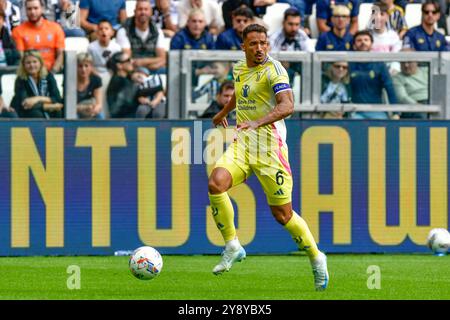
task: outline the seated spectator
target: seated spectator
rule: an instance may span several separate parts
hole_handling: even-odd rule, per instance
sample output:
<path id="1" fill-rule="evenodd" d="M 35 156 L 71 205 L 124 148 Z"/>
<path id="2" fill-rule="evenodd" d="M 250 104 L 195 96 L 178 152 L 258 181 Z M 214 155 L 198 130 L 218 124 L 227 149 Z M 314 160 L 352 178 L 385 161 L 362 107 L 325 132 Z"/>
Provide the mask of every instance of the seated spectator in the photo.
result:
<path id="1" fill-rule="evenodd" d="M 213 63 L 202 68 L 200 72 L 197 68 L 196 75 L 205 74 L 211 74 L 214 76 L 199 88 L 195 88 L 193 91 L 192 100 L 194 102 L 205 95 L 207 95 L 208 102 L 212 100 L 216 95 L 220 88 L 221 84 L 227 81 L 232 80 L 231 68 L 230 63 L 226 62 L 213 62 Z"/>
<path id="2" fill-rule="evenodd" d="M 350 10 L 346 6 L 340 5 L 336 5 L 333 9 L 333 14 L 331 18 L 332 23 L 332 27 L 331 31 L 325 32 L 320 35 L 316 44 L 316 51 L 350 51 L 352 48 L 353 35 L 348 31 L 350 20 Z"/>
<path id="3" fill-rule="evenodd" d="M 212 118 L 232 99 L 234 92 L 234 85 L 232 81 L 226 81 L 221 84 L 219 91 L 216 96 L 214 101 L 212 101 L 208 107 L 199 118 Z M 227 115 L 230 117 L 231 113 Z"/>
<path id="4" fill-rule="evenodd" d="M 113 27 L 116 31 L 127 18 L 125 0 L 80 0 L 80 20 L 81 26 L 86 32 L 91 40 L 94 40 L 98 25 L 100 21 L 106 20 L 110 22 Z"/>
<path id="5" fill-rule="evenodd" d="M 11 105 L 18 114 L 20 118 L 62 118 L 63 102 L 53 74 L 48 72 L 41 54 L 37 51 L 33 50 L 24 52 L 23 58 L 21 60 L 17 73 L 14 90 L 14 94 Z"/>
<path id="6" fill-rule="evenodd" d="M 136 96 L 138 107 L 136 113 L 136 118 L 164 118 L 166 113 L 166 109 L 165 96 L 161 78 L 158 74 L 151 74 L 149 70 L 143 67 L 137 67 L 130 77 L 138 88 Z"/>
<path id="7" fill-rule="evenodd" d="M 0 9 L 2 9 L 5 13 L 5 19 L 4 23 L 7 29 L 11 32 L 13 28 L 18 26 L 21 22 L 21 15 L 20 8 L 17 6 L 11 3 L 11 1 L 7 0 L 0 0 Z"/>
<path id="8" fill-rule="evenodd" d="M 402 43 L 396 31 L 387 28 L 389 17 L 388 8 L 386 4 L 381 2 L 377 2 L 373 5 L 379 8 L 375 14 L 375 19 L 376 23 L 372 27 L 373 44 L 371 51 L 374 52 L 399 52 L 402 47 Z"/>
<path id="9" fill-rule="evenodd" d="M 153 13 L 152 20 L 163 32 L 165 37 L 172 38 L 178 30 L 178 11 L 177 6 L 174 1 L 170 0 L 156 0 L 153 9 Z"/>
<path id="10" fill-rule="evenodd" d="M 61 25 L 66 37 L 85 37 L 86 35 L 85 31 L 80 27 L 80 11 L 78 6 L 74 4 L 71 0 L 59 0 L 54 6 L 55 17 L 55 21 Z"/>
<path id="11" fill-rule="evenodd" d="M 257 14 L 259 18 L 264 15 L 266 11 L 266 7 L 276 2 L 277 1 L 266 1 L 267 3 L 271 2 L 270 4 L 262 5 L 263 1 L 256 2 L 256 0 L 225 0 L 222 5 L 222 15 L 225 25 L 225 30 L 233 28 L 232 21 L 232 12 L 237 9 L 242 7 L 246 7 L 252 10 L 253 14 Z M 254 6 L 254 2 L 258 3 L 258 7 Z"/>
<path id="12" fill-rule="evenodd" d="M 381 0 L 381 2 L 386 4 L 387 6 L 387 11 L 389 16 L 387 29 L 396 31 L 400 38 L 401 39 L 402 39 L 408 29 L 404 15 L 405 15 L 404 10 L 402 7 L 394 3 L 394 0 Z"/>
<path id="13" fill-rule="evenodd" d="M 198 9 L 203 11 L 206 25 L 206 29 L 213 35 L 218 35 L 224 28 L 224 24 L 223 19 L 220 13 L 220 8 L 217 2 L 213 0 L 181 0 L 178 6 L 179 20 L 179 28 L 183 28 L 186 26 L 189 16 L 190 12 L 194 9 Z"/>
<path id="14" fill-rule="evenodd" d="M 318 0 L 316 5 L 317 7 L 316 12 L 317 22 L 317 26 L 320 33 L 328 32 L 332 30 L 332 27 L 334 23 L 331 19 L 333 15 L 333 7 L 340 5 L 346 6 L 350 12 L 350 23 L 349 32 L 354 35 L 358 30 L 359 0 L 337 0 L 339 1 L 331 0 Z"/>
<path id="15" fill-rule="evenodd" d="M 429 104 L 429 85 L 428 81 L 429 75 L 426 67 L 419 67 L 417 62 L 409 61 L 411 62 L 401 62 L 401 72 L 397 74 L 393 77 L 393 82 L 396 94 L 398 99 L 398 103 L 411 105 L 424 104 Z M 400 118 L 427 119 L 427 114 L 425 113 L 403 112 L 400 116 Z M 412 49 L 404 49 L 401 51 L 415 51 Z"/>
<path id="16" fill-rule="evenodd" d="M 305 32 L 301 28 L 301 19 L 300 14 L 298 10 L 294 8 L 288 8 L 284 13 L 282 29 L 275 32 L 270 36 L 271 51 L 299 51 L 314 52 L 314 48 L 313 44 L 311 40 Z"/>
<path id="17" fill-rule="evenodd" d="M 353 62 L 349 64 L 350 84 L 352 96 L 352 102 L 358 104 L 383 104 L 383 89 L 386 91 L 390 104 L 396 104 L 397 100 L 391 77 L 387 67 L 383 62 L 369 62 L 359 63 Z M 355 33 L 353 47 L 354 51 L 370 52 L 373 42 L 373 38 L 369 30 L 364 30 Z M 356 112 L 351 115 L 351 118 L 358 119 L 390 119 L 387 112 L 375 112 Z"/>
<path id="18" fill-rule="evenodd" d="M 88 47 L 88 51 L 93 58 L 94 64 L 95 69 L 100 73 L 108 73 L 107 69 L 106 64 L 108 60 L 114 53 L 122 51 L 121 46 L 117 43 L 115 39 L 112 39 L 114 35 L 114 30 L 111 24 L 108 20 L 104 20 L 99 22 L 97 31 L 96 32 L 96 38 L 98 39 L 90 43 Z"/>
<path id="19" fill-rule="evenodd" d="M 92 56 L 88 53 L 79 53 L 77 56 L 77 113 L 79 118 L 84 119 L 103 119 L 102 110 L 103 100 L 102 89 L 102 79 L 94 73 L 93 62 Z"/>
<path id="20" fill-rule="evenodd" d="M 234 12 L 233 10 L 232 18 L 233 28 L 226 30 L 219 34 L 216 41 L 216 49 L 221 50 L 241 50 L 241 45 L 243 41 L 243 31 L 251 22 L 254 16 L 252 11 L 248 7 L 237 8 Z"/>
<path id="21" fill-rule="evenodd" d="M 348 63 L 344 61 L 335 62 L 327 66 L 327 69 L 322 78 L 322 93 L 320 97 L 320 103 L 350 103 L 350 94 L 348 66 Z"/>
<path id="22" fill-rule="evenodd" d="M 109 71 L 110 69 L 113 75 L 109 83 L 107 90 L 107 100 L 109 108 L 109 113 L 111 118 L 135 118 L 137 109 L 136 98 L 136 93 L 138 88 L 134 84 L 130 77 L 134 70 L 131 57 L 129 54 L 122 52 L 117 52 L 112 55 L 107 64 Z"/>
<path id="23" fill-rule="evenodd" d="M 432 0 L 426 0 L 422 5 L 422 21 L 421 25 L 412 28 L 407 31 L 404 37 L 403 44 L 404 48 L 412 48 L 418 51 L 447 51 L 445 36 L 436 30 L 435 29 L 435 23 L 440 19 L 440 7 L 439 3 Z"/>
<path id="24" fill-rule="evenodd" d="M 4 23 L 5 15 L 4 11 L 0 8 L 0 66 L 17 65 L 19 60 L 20 60 L 20 56 L 17 50 L 14 42 L 9 31 Z"/>
<path id="25" fill-rule="evenodd" d="M 12 36 L 16 44 L 18 51 L 22 53 L 29 50 L 39 50 L 45 63 L 45 67 L 48 71 L 56 73 L 62 70 L 63 66 L 65 39 L 64 33 L 61 27 L 58 23 L 49 21 L 43 17 L 43 8 L 40 0 L 25 0 L 26 16 L 27 14 L 28 21 L 21 24 L 13 29 Z"/>
<path id="26" fill-rule="evenodd" d="M 117 43 L 122 47 L 123 51 L 132 56 L 135 67 L 144 67 L 151 70 L 157 70 L 166 66 L 166 52 L 163 41 L 164 39 L 164 33 L 151 21 L 152 9 L 149 0 L 138 0 L 136 3 L 135 12 L 134 16 L 127 19 L 117 33 Z"/>
<path id="27" fill-rule="evenodd" d="M 200 9 L 193 9 L 189 14 L 186 26 L 181 30 L 172 38 L 170 46 L 170 50 L 200 50 L 214 49 L 215 45 L 213 36 L 205 30 L 206 26 L 206 22 L 204 14 Z"/>

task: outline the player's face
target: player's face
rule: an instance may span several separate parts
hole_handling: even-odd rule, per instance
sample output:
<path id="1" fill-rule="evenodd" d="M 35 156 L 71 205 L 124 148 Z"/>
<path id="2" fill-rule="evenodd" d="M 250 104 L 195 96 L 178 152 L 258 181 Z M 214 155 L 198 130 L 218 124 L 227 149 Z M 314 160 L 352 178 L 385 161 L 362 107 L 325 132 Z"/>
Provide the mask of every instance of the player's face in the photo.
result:
<path id="1" fill-rule="evenodd" d="M 298 32 L 299 28 L 300 30 L 301 18 L 298 16 L 288 16 L 286 20 L 283 23 L 283 27 L 286 37 L 290 38 L 294 38 Z"/>
<path id="2" fill-rule="evenodd" d="M 42 8 L 39 0 L 34 0 L 36 1 L 31 1 L 27 2 L 26 7 L 26 12 L 28 20 L 33 23 L 39 21 L 42 16 Z"/>
<path id="3" fill-rule="evenodd" d="M 251 67 L 262 64 L 266 59 L 269 48 L 269 45 L 266 34 L 261 32 L 250 32 L 246 37 L 242 46 L 242 48 L 245 52 L 248 66 Z"/>
<path id="4" fill-rule="evenodd" d="M 238 33 L 242 34 L 242 33 L 246 26 L 250 23 L 250 19 L 245 16 L 234 16 L 232 21 L 233 27 Z"/>
<path id="5" fill-rule="evenodd" d="M 152 14 L 152 11 L 151 6 L 149 2 L 138 2 L 135 9 L 135 19 L 140 23 L 146 23 L 149 21 Z"/>
<path id="6" fill-rule="evenodd" d="M 26 73 L 31 76 L 36 76 L 39 74 L 41 67 L 42 67 L 39 59 L 33 56 L 26 56 L 23 63 Z"/>
<path id="7" fill-rule="evenodd" d="M 372 42 L 370 37 L 367 35 L 361 35 L 354 39 L 354 49 L 357 51 L 370 51 L 372 46 Z"/>

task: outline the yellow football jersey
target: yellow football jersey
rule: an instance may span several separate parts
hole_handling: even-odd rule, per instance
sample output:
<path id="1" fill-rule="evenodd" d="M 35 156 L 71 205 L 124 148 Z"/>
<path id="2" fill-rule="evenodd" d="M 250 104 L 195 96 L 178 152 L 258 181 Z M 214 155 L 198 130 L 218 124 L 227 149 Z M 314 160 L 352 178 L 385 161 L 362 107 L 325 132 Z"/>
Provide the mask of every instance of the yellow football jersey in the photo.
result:
<path id="1" fill-rule="evenodd" d="M 235 88 L 237 124 L 238 123 L 260 119 L 270 112 L 276 105 L 275 95 L 280 92 L 290 90 L 289 79 L 287 72 L 280 62 L 268 56 L 265 62 L 255 67 L 248 67 L 245 59 L 238 62 L 233 69 L 233 75 Z M 272 124 L 258 128 L 255 132 L 249 132 L 253 130 L 238 131 L 237 140 L 244 140 L 246 135 L 250 138 L 266 137 L 275 138 L 278 145 L 285 144 L 286 138 L 286 127 L 283 119 Z M 259 144 L 264 141 L 260 140 Z"/>

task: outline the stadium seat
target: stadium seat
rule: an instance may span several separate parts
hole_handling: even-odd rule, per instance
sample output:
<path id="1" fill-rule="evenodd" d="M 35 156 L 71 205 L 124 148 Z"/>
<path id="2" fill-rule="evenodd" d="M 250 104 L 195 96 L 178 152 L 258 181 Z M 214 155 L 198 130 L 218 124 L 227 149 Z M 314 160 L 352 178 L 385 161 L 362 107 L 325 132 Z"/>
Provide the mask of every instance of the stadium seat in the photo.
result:
<path id="1" fill-rule="evenodd" d="M 421 8 L 422 4 L 420 3 L 410 3 L 406 5 L 405 14 L 405 20 L 407 25 L 409 29 L 416 26 L 421 24 L 421 20 L 422 16 Z"/>
<path id="2" fill-rule="evenodd" d="M 363 30 L 367 28 L 372 13 L 372 9 L 373 3 L 361 3 L 359 7 L 358 24 L 358 30 Z"/>
<path id="3" fill-rule="evenodd" d="M 171 38 L 167 37 L 164 37 L 162 41 L 163 45 L 165 50 L 168 51 L 170 50 L 170 46 Z"/>
<path id="4" fill-rule="evenodd" d="M 315 39 L 319 37 L 319 33 L 317 25 L 316 14 L 316 4 L 314 4 L 312 8 L 312 12 L 310 16 L 309 14 L 308 20 L 308 24 L 311 34 L 310 33 L 311 38 Z"/>
<path id="5" fill-rule="evenodd" d="M 315 48 L 318 40 L 317 38 L 312 38 L 310 39 L 312 44 L 313 48 Z"/>
<path id="6" fill-rule="evenodd" d="M 65 38 L 65 51 L 74 51 L 78 53 L 84 52 L 88 52 L 87 51 L 89 45 L 89 41 L 87 38 L 83 37 L 69 37 Z"/>
<path id="7" fill-rule="evenodd" d="M 127 17 L 130 17 L 134 16 L 134 12 L 136 4 L 136 1 L 134 0 L 127 0 L 126 3 L 126 9 Z"/>
<path id="8" fill-rule="evenodd" d="M 282 28 L 282 23 L 284 15 L 285 10 L 287 10 L 290 6 L 289 4 L 283 3 L 274 3 L 274 4 L 268 7 L 266 13 L 263 18 L 263 22 L 267 25 L 269 34 L 270 35 L 276 31 Z"/>
<path id="9" fill-rule="evenodd" d="M 11 101 L 14 95 L 14 86 L 16 78 L 16 74 L 14 73 L 12 74 L 6 74 L 2 75 L 1 80 L 2 93 L 2 97 L 6 106 L 10 106 Z"/>

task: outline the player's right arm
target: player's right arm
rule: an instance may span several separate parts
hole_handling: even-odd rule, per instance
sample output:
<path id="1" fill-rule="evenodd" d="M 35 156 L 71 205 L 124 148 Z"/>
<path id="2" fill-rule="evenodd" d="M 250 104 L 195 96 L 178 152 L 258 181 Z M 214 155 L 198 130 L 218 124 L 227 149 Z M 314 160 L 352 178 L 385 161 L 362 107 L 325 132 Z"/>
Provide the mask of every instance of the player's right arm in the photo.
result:
<path id="1" fill-rule="evenodd" d="M 224 107 L 224 108 L 213 117 L 213 123 L 216 128 L 218 125 L 222 125 L 225 129 L 228 126 L 228 122 L 226 116 L 227 118 L 228 113 L 235 109 L 236 105 L 236 97 L 234 93 L 231 99 Z"/>

